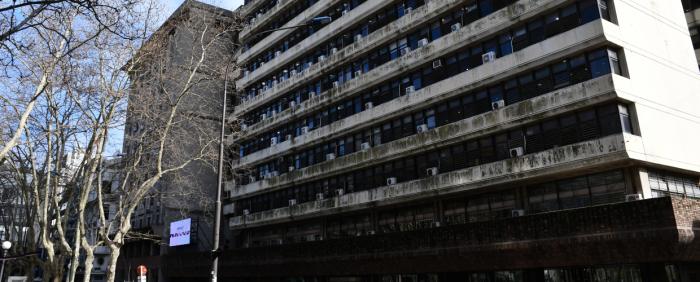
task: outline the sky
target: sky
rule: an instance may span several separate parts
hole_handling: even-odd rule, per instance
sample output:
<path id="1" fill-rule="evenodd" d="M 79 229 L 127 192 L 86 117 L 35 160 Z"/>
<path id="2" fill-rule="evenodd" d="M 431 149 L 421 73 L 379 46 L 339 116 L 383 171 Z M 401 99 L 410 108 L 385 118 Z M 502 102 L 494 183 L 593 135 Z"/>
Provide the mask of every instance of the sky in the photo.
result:
<path id="1" fill-rule="evenodd" d="M 221 7 L 226 9 L 233 10 L 243 4 L 243 0 L 199 0 L 199 1 Z M 184 0 L 160 0 L 164 8 L 165 18 L 166 18 L 170 15 L 181 5 Z"/>

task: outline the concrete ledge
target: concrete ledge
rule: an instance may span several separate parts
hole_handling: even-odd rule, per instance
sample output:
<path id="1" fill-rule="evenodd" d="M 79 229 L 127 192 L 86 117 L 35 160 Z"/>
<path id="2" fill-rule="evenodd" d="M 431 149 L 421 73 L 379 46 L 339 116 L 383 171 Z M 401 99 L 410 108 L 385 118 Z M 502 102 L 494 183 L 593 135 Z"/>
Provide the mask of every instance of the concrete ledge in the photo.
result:
<path id="1" fill-rule="evenodd" d="M 642 141 L 637 136 L 625 134 L 619 134 L 560 147 L 511 159 L 499 161 L 441 174 L 437 176 L 348 194 L 318 201 L 307 202 L 290 207 L 281 208 L 255 213 L 245 216 L 235 216 L 230 218 L 229 228 L 250 227 L 276 223 L 287 220 L 297 220 L 304 217 L 362 209 L 372 206 L 383 206 L 411 200 L 432 197 L 438 194 L 445 194 L 475 189 L 522 180 L 575 170 L 585 166 L 587 169 L 599 165 L 610 166 L 615 163 L 624 161 L 628 159 L 626 147 Z"/>
<path id="2" fill-rule="evenodd" d="M 303 40 L 285 52 L 279 57 L 265 63 L 264 67 L 269 64 L 279 66 L 279 60 L 289 56 L 291 50 L 307 49 L 321 43 L 320 39 L 326 39 L 330 36 L 339 33 L 362 20 L 364 15 L 389 4 L 389 1 L 366 1 L 359 6 L 351 10 L 345 15 L 335 20 L 318 31 Z M 260 54 L 266 49 L 284 37 L 294 32 L 294 28 L 287 30 L 276 31 L 259 42 L 243 53 L 237 58 L 237 62 L 242 65 L 246 64 L 252 58 Z M 300 25 L 313 18 L 320 15 L 323 11 L 332 7 L 337 4 L 343 2 L 340 0 L 328 0 L 324 1 L 319 1 L 307 9 L 285 24 L 285 26 L 289 26 Z"/>
<path id="3" fill-rule="evenodd" d="M 380 69 L 393 68 L 389 65 L 401 65 L 403 69 L 409 68 L 420 62 L 427 62 L 433 58 L 462 47 L 492 35 L 504 28 L 523 21 L 559 4 L 565 0 L 521 0 L 521 1 L 495 12 L 488 16 L 463 27 L 457 32 L 453 32 L 434 41 L 425 47 L 409 52 L 414 55 L 406 55 L 398 59 L 385 64 L 351 81 L 360 81 L 364 84 L 371 80 L 375 83 L 397 74 L 393 71 L 388 75 Z M 372 34 L 363 40 L 330 56 L 329 61 L 315 65 L 305 71 L 309 73 L 325 70 L 336 65 L 339 59 L 351 55 L 356 52 L 367 51 L 372 47 L 377 45 L 374 40 L 381 40 L 385 42 L 394 38 L 393 34 L 409 28 L 396 26 L 400 23 L 409 24 L 397 21 Z M 293 78 L 277 84 L 269 90 L 235 107 L 235 115 L 244 113 L 272 100 L 281 94 L 290 87 L 304 80 L 307 74 L 302 73 Z M 325 28 L 305 40 L 319 44 L 323 36 L 330 36 Z M 346 91 L 351 90 L 344 86 L 336 89 L 325 92 L 320 96 L 341 96 Z M 289 51 L 264 65 L 278 66 L 277 58 L 281 60 L 286 57 L 293 53 Z M 313 47 L 302 42 L 291 48 L 300 51 Z M 246 81 L 244 77 L 237 85 L 239 89 Z M 419 13 L 415 12 L 408 16 L 406 20 L 411 19 Z M 421 8 L 428 10 L 432 7 L 427 5 Z M 417 62 L 416 59 L 423 59 L 426 55 L 430 57 Z M 455 1 L 453 0 L 433 0 L 437 1 Z M 443 48 L 445 52 L 437 52 Z"/>
<path id="4" fill-rule="evenodd" d="M 255 31 L 261 27 L 269 23 L 274 17 L 278 13 L 286 8 L 291 4 L 300 0 L 279 0 L 275 6 L 260 17 L 255 19 L 254 23 L 244 26 L 244 27 L 239 34 L 239 38 L 241 42 L 245 41 L 251 34 L 251 32 Z"/>
<path id="5" fill-rule="evenodd" d="M 379 29 L 368 35 L 361 40 L 343 48 L 336 53 L 327 57 L 326 61 L 312 65 L 309 69 L 292 77 L 284 82 L 287 87 L 271 89 L 270 95 L 276 95 L 272 92 L 282 91 L 286 91 L 290 85 L 297 85 L 300 83 L 305 83 L 328 71 L 329 69 L 348 62 L 389 41 L 397 38 L 398 36 L 406 33 L 420 25 L 432 19 L 436 16 L 462 3 L 462 1 L 456 0 L 434 0 L 416 9 L 410 13 Z M 292 47 L 278 58 L 274 59 L 237 81 L 237 86 L 240 88 L 248 87 L 251 83 L 268 75 L 297 58 L 305 52 L 309 51 L 309 45 L 316 46 L 337 31 L 331 31 L 324 37 L 319 37 L 313 40 L 321 40 L 308 43 L 305 41 Z"/>
<path id="6" fill-rule="evenodd" d="M 478 88 L 499 80 L 549 63 L 553 60 L 571 55 L 604 42 L 603 31 L 597 28 L 601 25 L 590 23 L 584 27 L 567 32 L 509 55 L 500 58 L 490 64 L 480 66 L 416 91 L 414 94 L 398 98 L 309 132 L 309 133 L 256 152 L 242 158 L 239 162 L 239 166 L 259 162 L 283 152 L 291 148 L 298 148 L 315 144 L 359 128 L 365 127 L 379 123 L 422 106 L 435 103 Z M 287 115 L 288 110 L 274 118 L 279 121 L 291 119 L 306 112 L 305 108 L 317 108 L 334 102 L 341 97 L 320 96 L 320 97 L 308 100 L 291 116 Z M 262 131 L 249 128 L 244 136 L 249 136 Z M 396 71 L 393 67 L 385 72 Z M 351 84 L 359 79 L 355 79 L 346 84 Z M 229 139 L 232 144 L 237 140 Z M 359 89 L 361 84 L 356 85 Z"/>
<path id="7" fill-rule="evenodd" d="M 453 83 L 460 86 L 471 85 L 480 86 L 514 75 L 523 71 L 547 64 L 559 58 L 580 52 L 592 46 L 601 45 L 607 40 L 604 35 L 604 29 L 601 21 L 597 20 L 561 34 L 508 55 L 497 59 L 492 63 L 480 66 L 437 83 L 435 84 Z M 293 111 L 288 109 L 264 121 L 251 125 L 239 139 L 270 130 L 281 123 L 296 117 L 302 116 L 366 90 L 398 73 L 404 73 L 407 68 L 429 62 L 456 49 L 459 42 L 472 40 L 458 37 L 452 40 L 436 41 L 425 47 L 417 49 L 398 59 L 388 63 L 344 84 L 339 88 L 330 90 L 319 96 L 313 97 L 302 103 Z M 435 95 L 431 89 L 438 88 L 434 84 L 417 91 L 417 95 Z M 306 135 L 314 135 L 318 129 Z M 368 111 L 364 111 L 353 116 L 361 115 Z M 392 114 L 385 110 L 382 114 Z M 238 141 L 231 138 L 231 142 Z M 296 138 L 304 138 L 303 135 Z"/>

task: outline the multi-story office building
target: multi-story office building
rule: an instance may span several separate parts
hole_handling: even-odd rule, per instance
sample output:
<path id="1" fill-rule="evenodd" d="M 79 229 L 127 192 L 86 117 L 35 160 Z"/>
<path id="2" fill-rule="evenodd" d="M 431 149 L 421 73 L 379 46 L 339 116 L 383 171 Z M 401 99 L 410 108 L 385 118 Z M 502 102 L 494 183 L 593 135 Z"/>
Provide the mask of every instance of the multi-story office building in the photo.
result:
<path id="1" fill-rule="evenodd" d="M 131 217 L 132 234 L 121 249 L 121 253 L 117 263 L 117 281 L 136 281 L 136 269 L 140 264 L 148 268 L 147 280 L 152 281 L 168 281 L 162 273 L 163 266 L 161 256 L 188 253 L 206 252 L 212 249 L 212 227 L 216 189 L 216 171 L 207 160 L 209 155 L 216 152 L 224 84 L 219 72 L 226 68 L 221 58 L 233 54 L 232 33 L 227 31 L 233 18 L 231 11 L 195 1 L 184 2 L 151 36 L 129 63 L 129 73 L 131 85 L 124 137 L 122 165 L 137 167 L 128 171 L 130 175 L 124 180 L 125 192 L 120 190 L 120 197 L 126 197 L 125 193 L 136 194 L 137 187 L 156 175 L 155 170 L 162 137 L 166 132 L 164 124 L 172 117 L 172 122 L 163 143 L 162 170 L 170 172 L 163 175 L 138 203 Z M 184 222 L 176 226 L 177 230 L 170 230 L 173 222 Z M 171 239 L 175 234 L 182 239 L 176 242 Z"/>
<path id="2" fill-rule="evenodd" d="M 237 154 L 232 180 L 227 183 L 226 213 L 231 237 L 222 261 L 220 276 L 253 281 L 697 281 L 700 277 L 700 242 L 696 240 L 700 218 L 700 148 L 697 144 L 700 120 L 695 110 L 700 101 L 700 78 L 680 1 L 627 0 L 283 0 L 251 0 L 236 11 L 249 23 L 238 35 L 243 48 L 236 57 L 244 72 L 235 84 L 242 97 L 230 119 L 244 121 L 239 133 L 228 138 Z M 206 254 L 166 258 L 169 278 L 194 279 L 208 263 Z M 332 22 L 320 25 L 303 24 L 318 16 L 331 16 Z M 273 32 L 266 30 L 298 26 Z"/>

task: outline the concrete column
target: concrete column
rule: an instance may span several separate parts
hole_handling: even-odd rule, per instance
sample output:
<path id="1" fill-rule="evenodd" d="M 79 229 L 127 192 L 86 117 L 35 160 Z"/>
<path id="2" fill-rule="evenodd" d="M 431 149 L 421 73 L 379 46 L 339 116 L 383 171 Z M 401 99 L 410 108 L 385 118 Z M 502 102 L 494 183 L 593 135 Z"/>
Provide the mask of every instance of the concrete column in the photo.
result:
<path id="1" fill-rule="evenodd" d="M 632 186 L 631 184 L 633 190 L 627 192 L 631 194 L 639 193 L 642 194 L 643 198 L 646 199 L 652 198 L 652 193 L 650 187 L 647 169 L 642 167 L 638 167 L 636 168 L 631 168 L 627 170 L 631 178 Z"/>

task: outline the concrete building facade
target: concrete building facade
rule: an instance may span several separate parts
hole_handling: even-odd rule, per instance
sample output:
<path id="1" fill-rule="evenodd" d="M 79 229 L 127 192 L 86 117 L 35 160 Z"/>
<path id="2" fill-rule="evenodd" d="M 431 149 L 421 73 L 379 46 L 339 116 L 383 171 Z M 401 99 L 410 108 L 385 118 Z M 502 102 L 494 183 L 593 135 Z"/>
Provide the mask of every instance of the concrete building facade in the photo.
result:
<path id="1" fill-rule="evenodd" d="M 250 0 L 235 12 L 248 23 L 237 36 L 242 48 L 236 54 L 236 63 L 244 69 L 235 84 L 240 97 L 229 120 L 241 121 L 227 141 L 234 154 L 224 209 L 229 229 L 221 259 L 220 278 L 241 281 L 511 281 L 515 282 L 574 281 L 697 281 L 700 277 L 700 147 L 696 146 L 700 120 L 695 108 L 700 102 L 700 75 L 682 3 L 676 1 L 628 0 Z M 205 281 L 210 255 L 204 252 L 163 256 L 163 274 L 170 281 Z M 304 25 L 318 16 L 331 16 L 331 23 Z"/>

